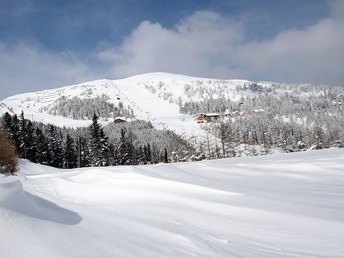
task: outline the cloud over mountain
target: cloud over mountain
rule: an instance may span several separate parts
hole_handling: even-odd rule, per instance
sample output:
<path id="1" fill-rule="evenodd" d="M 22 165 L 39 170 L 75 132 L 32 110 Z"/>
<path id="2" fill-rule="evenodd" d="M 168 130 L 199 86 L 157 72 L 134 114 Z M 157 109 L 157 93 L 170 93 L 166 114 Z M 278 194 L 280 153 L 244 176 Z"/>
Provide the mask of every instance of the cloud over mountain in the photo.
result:
<path id="1" fill-rule="evenodd" d="M 104 38 L 100 35 L 112 34 L 104 29 L 98 34 L 94 24 L 87 23 L 90 27 L 89 35 L 78 36 L 70 26 L 80 27 L 74 22 L 62 27 L 67 29 L 50 33 L 48 45 L 35 38 L 25 38 L 29 35 L 35 35 L 36 31 L 31 31 L 28 35 L 23 32 L 16 34 L 16 39 L 12 41 L 6 37 L 0 38 L 0 72 L 3 88 L 0 99 L 14 94 L 107 77 L 114 78 L 121 78 L 137 74 L 160 71 L 205 77 L 233 79 L 263 80 L 293 83 L 306 83 L 336 85 L 343 85 L 344 77 L 342 70 L 344 63 L 344 2 L 332 0 L 327 2 L 327 6 L 330 10 L 307 25 L 301 26 L 283 26 L 266 35 L 252 35 L 260 20 L 265 18 L 258 12 L 240 12 L 236 15 L 222 13 L 218 10 L 209 9 L 198 9 L 181 16 L 168 24 L 158 19 L 153 19 L 149 16 L 143 21 L 131 26 L 126 33 L 115 39 L 112 37 Z M 54 49 L 53 44 L 66 41 L 72 48 Z M 100 20 L 105 24 L 107 29 L 112 27 L 115 35 L 120 22 L 110 26 L 104 17 Z M 61 18 L 72 17 L 73 10 L 80 10 L 75 5 L 68 15 Z M 82 44 L 91 40 L 93 45 L 83 48 Z M 256 33 L 267 31 L 272 28 L 261 27 Z M 34 25 L 44 26 L 40 19 Z M 279 21 L 267 18 L 271 24 Z M 81 10 L 77 17 L 82 18 Z M 82 26 L 83 32 L 88 30 Z M 50 9 L 44 9 L 41 14 Z M 80 49 L 74 48 L 80 44 Z M 59 13 L 63 14 L 63 7 Z M 88 20 L 84 16 L 83 21 Z M 53 18 L 58 19 L 60 15 Z"/>
<path id="2" fill-rule="evenodd" d="M 344 76 L 341 70 L 344 63 L 344 22 L 334 13 L 333 17 L 320 20 L 315 24 L 304 29 L 291 29 L 282 31 L 273 38 L 263 40 L 247 41 L 246 28 L 251 25 L 241 20 L 228 19 L 214 12 L 204 11 L 195 13 L 191 16 L 181 21 L 172 28 L 165 28 L 161 24 L 144 21 L 127 37 L 119 47 L 108 48 L 101 51 L 97 54 L 101 61 L 105 61 L 111 65 L 111 74 L 119 76 L 124 76 L 154 71 L 165 71 L 202 76 L 226 78 L 242 78 L 256 80 L 271 80 L 287 82 L 308 82 L 318 84 L 329 84 L 340 85 L 344 80 Z"/>

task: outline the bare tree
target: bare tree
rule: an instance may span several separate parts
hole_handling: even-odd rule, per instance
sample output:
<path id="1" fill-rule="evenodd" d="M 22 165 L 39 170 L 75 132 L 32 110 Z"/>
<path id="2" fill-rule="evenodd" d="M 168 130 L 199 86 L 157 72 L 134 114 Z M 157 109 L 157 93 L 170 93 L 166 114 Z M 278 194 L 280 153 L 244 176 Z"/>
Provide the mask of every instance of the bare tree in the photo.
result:
<path id="1" fill-rule="evenodd" d="M 13 174 L 17 169 L 18 165 L 18 160 L 16 152 L 15 146 L 12 141 L 11 141 L 7 130 L 6 130 L 1 127 L 0 130 L 0 173 L 9 173 Z"/>

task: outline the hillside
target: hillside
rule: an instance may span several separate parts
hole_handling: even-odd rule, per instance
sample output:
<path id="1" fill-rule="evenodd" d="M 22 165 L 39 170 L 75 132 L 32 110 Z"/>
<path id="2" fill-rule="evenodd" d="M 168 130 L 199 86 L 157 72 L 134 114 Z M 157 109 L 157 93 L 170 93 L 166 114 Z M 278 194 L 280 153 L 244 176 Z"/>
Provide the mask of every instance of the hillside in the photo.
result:
<path id="1" fill-rule="evenodd" d="M 178 104 L 167 101 L 158 94 L 151 93 L 151 86 L 160 89 L 161 82 L 166 83 L 169 89 L 181 94 L 185 84 L 192 82 L 196 78 L 169 74 L 157 73 L 131 77 L 120 80 L 100 80 L 49 90 L 38 92 L 22 94 L 7 98 L 0 103 L 1 108 L 0 113 L 9 112 L 20 114 L 23 109 L 27 117 L 35 121 L 54 124 L 58 126 L 68 126 L 72 127 L 85 126 L 89 125 L 93 114 L 92 112 L 100 112 L 95 106 L 89 114 L 81 119 L 72 119 L 72 110 L 66 115 L 59 114 L 53 110 L 62 99 L 74 100 L 74 108 L 77 108 L 77 99 L 86 100 L 104 96 L 103 100 L 113 105 L 113 109 L 121 105 L 125 108 L 132 110 L 134 118 L 152 121 L 153 125 L 161 129 L 169 128 L 180 133 L 192 130 L 199 130 L 194 124 L 194 119 L 190 116 L 180 114 Z M 115 115 L 114 110 L 110 110 L 102 116 L 104 125 L 108 121 L 113 119 Z"/>
<path id="2" fill-rule="evenodd" d="M 327 257 L 331 258 L 342 257 L 344 236 L 344 179 L 343 175 L 344 157 L 343 149 L 330 149 L 309 152 L 197 162 L 193 163 L 163 164 L 135 167 L 87 168 L 68 170 L 60 170 L 22 160 L 18 176 L 0 177 L 0 249 L 2 257 L 175 257 L 272 257 Z"/>
<path id="3" fill-rule="evenodd" d="M 270 153 L 277 149 L 287 152 L 313 148 L 327 148 L 333 146 L 340 147 L 344 146 L 344 113 L 342 104 L 344 100 L 344 88 L 322 86 L 317 87 L 309 84 L 295 85 L 267 82 L 252 82 L 244 80 L 222 80 L 192 77 L 163 73 L 151 73 L 118 80 L 100 80 L 38 92 L 21 94 L 6 99 L 0 102 L 0 115 L 6 112 L 19 115 L 23 110 L 27 119 L 56 126 L 76 128 L 90 125 L 93 114 L 99 115 L 102 125 L 111 125 L 116 117 L 128 122 L 140 120 L 148 121 L 158 130 L 169 130 L 179 135 L 191 145 L 208 157 L 253 155 Z M 198 115 L 209 113 L 219 115 L 216 121 L 208 123 L 197 123 L 196 119 Z M 111 127 L 108 132 L 114 131 Z"/>

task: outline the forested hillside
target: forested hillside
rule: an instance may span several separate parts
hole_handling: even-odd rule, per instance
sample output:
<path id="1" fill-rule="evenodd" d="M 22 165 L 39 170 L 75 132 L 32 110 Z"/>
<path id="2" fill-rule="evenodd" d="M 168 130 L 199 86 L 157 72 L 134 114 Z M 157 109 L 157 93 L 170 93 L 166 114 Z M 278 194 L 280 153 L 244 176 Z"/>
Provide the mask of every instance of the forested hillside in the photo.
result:
<path id="1" fill-rule="evenodd" d="M 243 87 L 238 87 L 237 91 L 245 93 L 237 100 L 224 97 L 212 98 L 213 94 L 203 100 L 193 101 L 186 101 L 180 104 L 180 113 L 194 114 L 217 112 L 221 118 L 216 122 L 205 125 L 205 129 L 220 139 L 222 155 L 232 156 L 241 151 L 237 147 L 242 144 L 246 144 L 246 148 L 259 145 L 259 148 L 250 148 L 251 155 L 262 153 L 268 153 L 275 147 L 287 152 L 313 148 L 343 147 L 344 139 L 344 113 L 343 108 L 344 96 L 342 88 L 319 87 L 308 85 L 301 86 L 272 85 L 273 88 L 254 84 L 250 84 Z M 193 89 L 195 94 L 197 95 L 197 89 Z M 287 91 L 278 95 L 277 92 Z"/>
<path id="2" fill-rule="evenodd" d="M 5 113 L 2 119 L 2 124 L 9 133 L 20 157 L 38 163 L 48 165 L 59 168 L 67 168 L 122 165 L 138 165 L 151 164 L 163 162 L 177 161 L 183 157 L 188 156 L 194 153 L 194 149 L 188 145 L 186 141 L 171 131 L 161 131 L 154 129 L 150 123 L 138 120 L 132 123 L 116 124 L 110 124 L 104 127 L 98 122 L 98 116 L 94 114 L 92 119 L 92 123 L 89 127 L 73 129 L 74 128 L 62 128 L 51 125 L 46 125 L 42 123 L 33 122 L 25 118 L 23 111 L 20 116 Z"/>

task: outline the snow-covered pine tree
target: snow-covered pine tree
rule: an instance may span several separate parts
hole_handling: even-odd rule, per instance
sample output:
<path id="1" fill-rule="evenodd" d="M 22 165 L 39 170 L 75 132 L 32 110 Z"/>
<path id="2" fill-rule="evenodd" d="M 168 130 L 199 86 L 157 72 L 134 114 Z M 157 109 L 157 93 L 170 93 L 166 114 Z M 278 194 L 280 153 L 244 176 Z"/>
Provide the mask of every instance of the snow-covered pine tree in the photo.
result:
<path id="1" fill-rule="evenodd" d="M 90 135 L 89 148 L 89 165 L 92 166 L 108 166 L 109 164 L 110 152 L 110 148 L 108 138 L 105 134 L 102 125 L 98 122 L 98 118 L 100 118 L 95 114 L 94 114 L 92 119 L 92 123 L 90 127 L 89 128 Z"/>
<path id="2" fill-rule="evenodd" d="M 110 155 L 110 148 L 108 138 L 107 136 L 106 138 L 103 128 L 100 128 L 100 134 L 99 136 L 100 140 L 99 144 L 100 152 L 100 166 L 107 166 L 109 165 Z"/>
<path id="3" fill-rule="evenodd" d="M 32 142 L 29 141 L 29 139 L 27 129 L 27 122 L 24 116 L 24 112 L 22 111 L 20 116 L 19 123 L 19 152 L 20 156 L 26 159 L 27 157 L 29 146 L 30 146 Z"/>
<path id="4" fill-rule="evenodd" d="M 78 143 L 78 158 L 80 162 L 80 167 L 87 167 L 91 166 L 90 161 L 90 157 L 91 155 L 89 149 L 88 141 L 86 138 L 80 137 L 79 136 Z"/>

